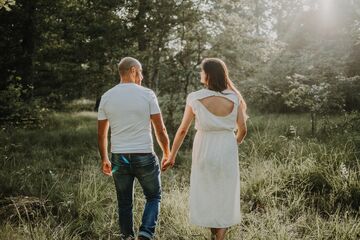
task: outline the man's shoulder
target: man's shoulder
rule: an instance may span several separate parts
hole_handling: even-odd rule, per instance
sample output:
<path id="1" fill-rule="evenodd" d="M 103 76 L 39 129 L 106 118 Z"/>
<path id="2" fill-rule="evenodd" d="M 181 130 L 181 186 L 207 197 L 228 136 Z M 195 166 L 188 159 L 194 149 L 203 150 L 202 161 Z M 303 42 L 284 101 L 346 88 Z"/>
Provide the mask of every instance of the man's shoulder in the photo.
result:
<path id="1" fill-rule="evenodd" d="M 153 94 L 155 92 L 153 90 L 147 87 L 142 86 L 138 85 L 137 85 L 140 90 L 150 94 Z"/>
<path id="2" fill-rule="evenodd" d="M 103 99 L 107 98 L 112 95 L 120 93 L 118 91 L 125 93 L 126 92 L 133 95 L 134 91 L 132 91 L 128 92 L 129 88 L 130 88 L 141 94 L 143 94 L 147 96 L 151 96 L 155 95 L 154 91 L 152 89 L 142 86 L 135 84 L 125 86 L 125 85 L 118 84 L 105 92 L 102 96 Z"/>
<path id="3" fill-rule="evenodd" d="M 115 90 L 117 86 L 117 85 L 109 89 L 103 94 L 101 98 L 103 99 L 106 98 L 112 94 Z"/>
<path id="4" fill-rule="evenodd" d="M 137 90 L 141 92 L 150 93 L 154 93 L 154 91 L 152 89 L 136 84 L 123 85 L 119 84 L 120 85 L 116 85 L 120 87 L 131 88 Z"/>
<path id="5" fill-rule="evenodd" d="M 141 86 L 138 85 L 138 88 L 143 94 L 144 95 L 150 100 L 151 99 L 156 98 L 156 93 L 151 89 L 147 87 Z"/>

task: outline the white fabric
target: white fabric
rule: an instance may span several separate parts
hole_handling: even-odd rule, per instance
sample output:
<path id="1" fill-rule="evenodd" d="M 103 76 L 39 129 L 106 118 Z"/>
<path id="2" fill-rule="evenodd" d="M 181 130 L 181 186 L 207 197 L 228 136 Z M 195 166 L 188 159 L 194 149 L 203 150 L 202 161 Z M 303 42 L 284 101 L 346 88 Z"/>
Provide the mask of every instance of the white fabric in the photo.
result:
<path id="1" fill-rule="evenodd" d="M 133 83 L 120 83 L 105 93 L 102 97 L 99 105 L 98 114 L 98 120 L 108 119 L 110 124 L 111 132 L 111 153 L 149 153 L 154 152 L 153 147 L 153 141 L 151 131 L 151 124 L 150 115 L 161 113 L 155 93 L 151 90 Z"/>
<path id="2" fill-rule="evenodd" d="M 225 228 L 240 223 L 240 180 L 238 158 L 238 147 L 235 134 L 238 104 L 238 99 L 236 93 L 230 90 L 223 91 L 224 94 L 206 89 L 203 89 L 189 94 L 187 98 L 187 104 L 192 107 L 195 114 L 195 127 L 197 130 L 193 144 L 190 186 L 190 222 L 196 225 L 213 228 Z M 234 102 L 234 107 L 232 112 L 228 115 L 224 117 L 217 116 L 208 111 L 206 107 L 198 100 L 212 96 L 222 96 Z"/>

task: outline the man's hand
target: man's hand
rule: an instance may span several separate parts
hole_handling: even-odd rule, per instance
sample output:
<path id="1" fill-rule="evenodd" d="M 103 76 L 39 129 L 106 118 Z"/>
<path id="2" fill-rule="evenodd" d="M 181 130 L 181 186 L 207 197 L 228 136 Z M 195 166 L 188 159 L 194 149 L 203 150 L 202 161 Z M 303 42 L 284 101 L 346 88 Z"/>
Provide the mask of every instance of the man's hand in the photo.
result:
<path id="1" fill-rule="evenodd" d="M 166 161 L 167 163 L 168 158 L 167 158 L 164 156 L 163 155 L 161 162 L 161 169 L 163 172 L 163 166 L 165 163 Z"/>
<path id="2" fill-rule="evenodd" d="M 110 176 L 112 176 L 111 161 L 110 163 L 109 159 L 103 159 L 102 162 L 102 171 L 105 175 Z"/>
<path id="3" fill-rule="evenodd" d="M 162 159 L 161 170 L 163 171 L 167 170 L 168 167 L 173 167 L 175 163 L 175 157 L 174 157 L 170 155 L 168 158 L 164 158 Z"/>

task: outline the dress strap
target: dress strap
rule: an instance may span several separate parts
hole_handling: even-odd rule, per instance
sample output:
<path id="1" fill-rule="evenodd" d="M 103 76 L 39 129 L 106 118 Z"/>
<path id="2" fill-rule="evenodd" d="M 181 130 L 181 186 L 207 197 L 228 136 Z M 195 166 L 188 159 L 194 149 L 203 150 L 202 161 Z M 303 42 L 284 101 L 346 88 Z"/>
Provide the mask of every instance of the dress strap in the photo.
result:
<path id="1" fill-rule="evenodd" d="M 224 97 L 228 99 L 234 103 L 236 107 L 240 104 L 239 103 L 238 97 L 236 93 L 230 90 L 224 90 L 221 94 L 221 92 L 214 91 L 206 89 L 202 89 L 191 93 L 187 96 L 186 103 L 188 105 L 189 105 L 194 108 L 196 107 L 196 104 L 193 104 L 199 100 L 208 97 L 215 96 Z"/>
<path id="2" fill-rule="evenodd" d="M 236 93 L 230 90 L 224 90 L 223 92 L 219 92 L 211 90 L 205 89 L 201 89 L 203 90 L 197 91 L 195 96 L 196 100 L 199 100 L 204 98 L 213 96 L 224 97 L 231 101 L 236 105 L 239 105 L 239 102 L 238 97 Z"/>

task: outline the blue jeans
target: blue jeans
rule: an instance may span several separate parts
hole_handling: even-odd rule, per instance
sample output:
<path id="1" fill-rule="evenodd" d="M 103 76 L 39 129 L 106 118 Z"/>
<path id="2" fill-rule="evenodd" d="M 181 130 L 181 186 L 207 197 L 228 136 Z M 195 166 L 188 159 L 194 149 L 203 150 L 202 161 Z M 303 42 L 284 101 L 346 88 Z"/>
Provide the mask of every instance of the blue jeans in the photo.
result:
<path id="1" fill-rule="evenodd" d="M 111 159 L 113 176 L 117 194 L 119 222 L 122 239 L 133 239 L 135 236 L 133 222 L 133 205 L 134 183 L 135 178 L 137 178 L 143 190 L 146 199 L 146 203 L 142 218 L 142 223 L 139 229 L 139 235 L 150 239 L 153 238 L 160 208 L 161 194 L 161 185 L 159 161 L 156 155 L 152 153 L 140 155 L 136 154 L 127 154 L 113 153 Z"/>

